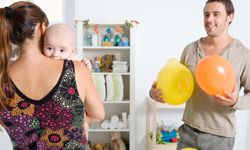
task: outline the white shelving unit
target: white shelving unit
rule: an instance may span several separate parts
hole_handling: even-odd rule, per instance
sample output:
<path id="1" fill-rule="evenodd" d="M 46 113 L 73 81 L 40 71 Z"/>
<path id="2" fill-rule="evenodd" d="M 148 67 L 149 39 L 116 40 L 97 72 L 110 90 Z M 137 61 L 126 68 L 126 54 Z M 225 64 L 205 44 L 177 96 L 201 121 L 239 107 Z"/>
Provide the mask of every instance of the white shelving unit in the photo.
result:
<path id="1" fill-rule="evenodd" d="M 109 118 L 113 115 L 117 115 L 121 117 L 122 112 L 126 112 L 130 116 L 129 121 L 129 128 L 117 129 L 108 129 L 106 130 L 101 128 L 99 124 L 95 124 L 90 126 L 89 135 L 89 139 L 92 145 L 97 144 L 101 144 L 112 143 L 110 142 L 112 132 L 116 132 L 117 131 L 121 132 L 122 138 L 129 143 L 128 150 L 135 150 L 135 137 L 134 132 L 135 134 L 134 115 L 134 80 L 134 50 L 135 52 L 134 45 L 134 28 L 125 28 L 124 23 L 126 22 L 100 22 L 102 21 L 89 22 L 90 28 L 95 25 L 99 25 L 99 29 L 103 29 L 107 27 L 111 27 L 112 28 L 118 25 L 123 28 L 124 34 L 128 39 L 129 41 L 129 46 L 100 46 L 102 45 L 94 46 L 86 46 L 85 41 L 87 30 L 83 20 L 76 20 L 77 44 L 77 48 L 78 56 L 89 59 L 89 60 L 93 60 L 94 57 L 107 54 L 115 54 L 116 60 L 121 61 L 127 61 L 129 65 L 129 71 L 124 73 L 102 72 L 92 72 L 93 75 L 105 75 L 103 76 L 112 75 L 121 75 L 123 81 L 124 89 L 123 94 L 124 92 L 123 101 L 109 101 L 103 100 L 106 115 L 105 118 Z"/>
<path id="2" fill-rule="evenodd" d="M 152 133 L 152 139 L 148 134 L 147 141 L 147 149 L 150 150 L 176 150 L 177 144 L 178 143 L 172 143 L 164 145 L 162 144 L 156 144 L 156 136 L 157 124 L 158 110 L 161 109 L 173 110 L 176 109 L 184 109 L 185 105 L 186 104 L 179 105 L 177 106 L 169 105 L 165 103 L 160 103 L 156 101 L 149 97 L 147 99 L 147 108 L 146 123 L 146 127 L 147 133 L 153 132 Z"/>

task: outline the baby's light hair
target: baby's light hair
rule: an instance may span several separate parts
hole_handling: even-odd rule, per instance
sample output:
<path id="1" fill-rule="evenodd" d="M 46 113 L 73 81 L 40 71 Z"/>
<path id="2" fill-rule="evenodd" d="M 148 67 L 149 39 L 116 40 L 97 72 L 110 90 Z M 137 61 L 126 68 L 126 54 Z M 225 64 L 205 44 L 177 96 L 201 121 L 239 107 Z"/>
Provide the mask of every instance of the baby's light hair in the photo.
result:
<path id="1" fill-rule="evenodd" d="M 46 29 L 45 36 L 44 38 L 46 39 L 48 35 L 49 37 L 52 33 L 53 34 L 58 37 L 60 37 L 69 38 L 71 41 L 73 46 L 76 47 L 76 35 L 74 30 L 69 25 L 61 23 L 58 23 L 54 24 L 50 26 Z"/>

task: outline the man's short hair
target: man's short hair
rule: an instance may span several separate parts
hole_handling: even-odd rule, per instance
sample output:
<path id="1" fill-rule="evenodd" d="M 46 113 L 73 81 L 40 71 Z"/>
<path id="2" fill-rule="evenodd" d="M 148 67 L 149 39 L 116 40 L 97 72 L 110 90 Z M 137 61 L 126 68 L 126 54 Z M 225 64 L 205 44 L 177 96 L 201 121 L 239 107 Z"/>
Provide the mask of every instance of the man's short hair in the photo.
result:
<path id="1" fill-rule="evenodd" d="M 234 14 L 234 8 L 233 4 L 231 0 L 207 0 L 206 4 L 214 2 L 222 3 L 225 7 L 227 14 L 228 15 Z"/>

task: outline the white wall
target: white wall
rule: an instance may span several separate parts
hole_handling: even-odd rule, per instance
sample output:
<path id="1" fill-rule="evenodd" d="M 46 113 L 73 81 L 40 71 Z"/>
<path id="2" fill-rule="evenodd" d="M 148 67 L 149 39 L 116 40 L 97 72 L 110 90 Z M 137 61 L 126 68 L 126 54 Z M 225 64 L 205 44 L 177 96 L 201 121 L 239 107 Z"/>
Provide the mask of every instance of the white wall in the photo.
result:
<path id="1" fill-rule="evenodd" d="M 202 12 L 205 1 L 189 0 L 188 1 L 182 0 L 128 0 L 124 1 L 112 0 L 105 1 L 91 0 L 75 0 L 75 17 L 78 19 L 103 20 L 116 20 L 135 19 L 140 22 L 139 28 L 137 29 L 135 63 L 135 73 L 136 99 L 135 103 L 136 115 L 136 150 L 145 150 L 145 136 L 146 132 L 145 127 L 145 115 L 146 108 L 145 97 L 148 96 L 148 92 L 152 83 L 161 67 L 164 65 L 168 58 L 173 57 L 179 58 L 182 51 L 185 45 L 201 37 L 206 35 L 203 26 L 203 17 Z M 231 26 L 231 32 L 233 36 L 241 40 L 246 46 L 250 47 L 250 20 L 248 16 L 250 13 L 250 1 L 244 0 L 238 0 L 234 2 L 236 12 L 235 19 Z M 250 130 L 247 130 L 250 122 L 246 111 L 241 112 L 237 112 L 237 120 L 238 124 L 237 129 L 237 133 L 235 145 L 235 150 L 242 150 L 247 149 L 247 144 L 249 141 Z"/>

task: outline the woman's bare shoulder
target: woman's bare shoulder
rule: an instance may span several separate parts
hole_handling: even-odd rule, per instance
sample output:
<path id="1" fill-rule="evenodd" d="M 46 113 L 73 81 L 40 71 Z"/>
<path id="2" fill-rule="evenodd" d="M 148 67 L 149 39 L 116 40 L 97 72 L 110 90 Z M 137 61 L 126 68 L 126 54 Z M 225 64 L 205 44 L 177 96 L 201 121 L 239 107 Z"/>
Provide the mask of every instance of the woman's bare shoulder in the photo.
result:
<path id="1" fill-rule="evenodd" d="M 79 61 L 73 61 L 76 74 L 85 75 L 90 75 L 90 72 L 88 68 Z"/>

